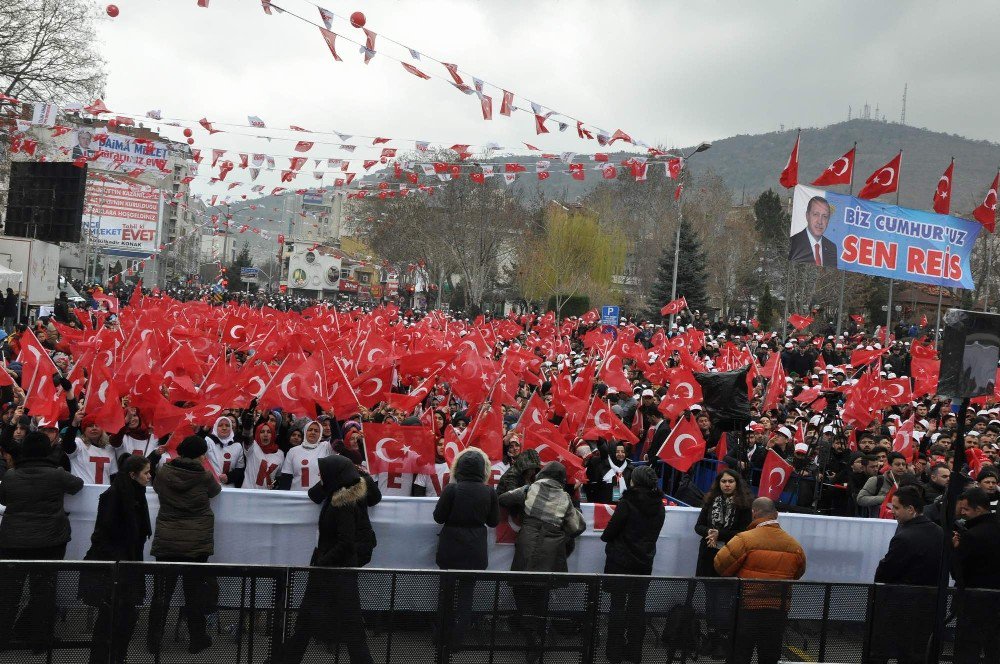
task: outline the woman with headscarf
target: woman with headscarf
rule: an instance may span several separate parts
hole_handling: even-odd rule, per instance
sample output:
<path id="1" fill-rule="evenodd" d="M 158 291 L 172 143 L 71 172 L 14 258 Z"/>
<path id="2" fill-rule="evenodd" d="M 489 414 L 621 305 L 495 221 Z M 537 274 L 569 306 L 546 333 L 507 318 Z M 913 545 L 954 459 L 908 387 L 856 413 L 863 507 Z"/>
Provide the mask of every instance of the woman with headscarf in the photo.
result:
<path id="1" fill-rule="evenodd" d="M 142 561 L 145 542 L 153 534 L 145 492 L 151 478 L 150 461 L 144 457 L 122 455 L 120 469 L 110 487 L 100 495 L 90 550 L 84 560 L 117 561 Z M 141 604 L 145 596 L 145 581 L 142 574 L 129 572 L 115 594 L 115 606 L 109 602 L 112 595 L 108 576 L 103 570 L 92 574 L 85 570 L 80 575 L 79 596 L 85 603 L 97 609 L 97 619 L 93 629 L 94 638 L 90 656 L 90 664 L 105 664 L 110 660 L 116 664 L 123 662 L 134 630 L 138 614 L 135 607 Z M 114 644 L 114 652 L 108 650 L 108 637 Z"/>
<path id="2" fill-rule="evenodd" d="M 604 573 L 643 576 L 651 576 L 658 537 L 665 519 L 665 510 L 655 471 L 648 466 L 640 466 L 631 471 L 629 486 L 623 493 L 601 537 L 606 544 L 606 561 Z M 608 579 L 606 586 L 611 596 L 607 645 L 608 662 L 640 662 L 645 634 L 645 601 L 648 584 L 645 580 L 625 579 Z"/>
<path id="3" fill-rule="evenodd" d="M 418 474 L 414 479 L 411 495 L 417 497 L 431 497 L 440 496 L 447 483 L 451 469 L 448 464 L 445 455 L 446 444 L 443 437 L 435 438 L 435 462 L 433 475 L 429 474 Z"/>
<path id="4" fill-rule="evenodd" d="M 277 446 L 275 428 L 269 423 L 265 422 L 257 426 L 254 433 L 254 440 L 245 450 L 245 462 L 246 472 L 243 483 L 243 488 L 262 490 L 268 490 L 273 488 L 277 480 L 278 470 L 283 464 L 285 455 Z"/>
<path id="5" fill-rule="evenodd" d="M 344 436 L 343 440 L 337 441 L 334 446 L 334 451 L 343 456 L 349 459 L 356 465 L 360 465 L 364 462 L 363 441 L 363 434 L 360 423 L 353 421 L 348 421 L 343 428 Z"/>
<path id="6" fill-rule="evenodd" d="M 349 459 L 339 455 L 331 455 L 318 460 L 320 481 L 309 490 L 310 499 L 322 505 L 318 521 L 319 538 L 310 563 L 315 568 L 360 568 L 370 562 L 376 539 L 368 515 L 368 508 L 378 503 L 381 497 L 376 484 L 367 475 L 363 475 Z M 285 664 L 300 664 L 311 638 L 318 637 L 338 643 L 345 642 L 352 664 L 373 662 L 368 648 L 355 573 L 329 570 L 314 570 L 310 574 L 295 625 L 295 632 L 285 644 Z"/>
<path id="7" fill-rule="evenodd" d="M 152 432 L 150 428 L 146 427 L 138 410 L 133 408 L 128 408 L 125 415 L 125 423 L 122 429 L 110 437 L 110 444 L 118 449 L 118 455 L 125 454 L 147 457 L 156 450 L 159 444 L 158 438 Z"/>
<path id="8" fill-rule="evenodd" d="M 99 484 L 110 485 L 111 476 L 117 472 L 117 450 L 111 446 L 109 437 L 97 423 L 94 414 L 85 414 L 83 407 L 75 413 L 70 425 L 63 432 L 61 438 L 61 446 L 69 460 L 70 472 L 83 480 L 86 484 Z"/>
<path id="9" fill-rule="evenodd" d="M 441 493 L 433 514 L 435 522 L 443 526 L 439 536 L 436 563 L 440 569 L 484 570 L 488 568 L 487 527 L 496 527 L 500 517 L 498 499 L 494 490 L 488 483 L 491 470 L 488 456 L 478 448 L 468 448 L 458 454 L 452 466 L 450 480 Z M 470 623 L 475 587 L 475 579 L 459 579 L 457 583 L 443 583 L 454 579 L 443 577 L 441 597 L 443 602 L 450 604 L 448 595 L 454 593 L 457 602 L 455 612 L 457 624 L 438 630 L 438 639 L 442 632 L 451 636 L 452 650 L 461 647 Z"/>
<path id="10" fill-rule="evenodd" d="M 581 512 L 574 507 L 570 496 L 566 491 L 566 469 L 561 463 L 553 461 L 544 465 L 531 483 L 503 494 L 499 498 L 500 505 L 512 511 L 520 511 L 522 518 L 521 528 L 517 535 L 511 571 L 552 572 L 568 572 L 567 558 L 572 549 L 574 540 L 587 529 Z M 545 625 L 548 601 L 548 583 L 519 582 L 513 586 L 515 599 L 525 634 L 529 660 L 538 661 L 539 636 Z"/>
<path id="11" fill-rule="evenodd" d="M 244 480 L 245 468 L 245 451 L 240 437 L 236 431 L 232 419 L 228 416 L 222 416 L 217 419 L 212 428 L 212 432 L 206 435 L 206 440 L 208 447 L 207 457 L 221 484 L 241 487 Z"/>
<path id="12" fill-rule="evenodd" d="M 318 461 L 334 452 L 327 441 L 322 440 L 322 425 L 317 421 L 307 420 L 301 428 L 302 434 L 301 442 L 291 447 L 286 454 L 281 469 L 276 488 L 282 490 L 307 491 L 319 481 Z"/>

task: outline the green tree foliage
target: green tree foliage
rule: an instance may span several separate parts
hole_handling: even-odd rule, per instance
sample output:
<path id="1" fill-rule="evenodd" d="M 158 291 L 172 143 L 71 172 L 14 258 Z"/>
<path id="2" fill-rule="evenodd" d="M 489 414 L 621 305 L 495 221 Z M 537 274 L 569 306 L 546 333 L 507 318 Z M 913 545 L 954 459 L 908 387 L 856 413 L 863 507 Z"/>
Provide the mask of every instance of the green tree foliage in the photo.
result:
<path id="1" fill-rule="evenodd" d="M 775 322 L 776 307 L 777 302 L 771 293 L 769 284 L 765 282 L 762 292 L 757 303 L 757 311 L 756 315 L 761 329 L 766 330 L 771 330 Z"/>
<path id="2" fill-rule="evenodd" d="M 708 305 L 706 263 L 705 253 L 696 233 L 686 218 L 681 223 L 680 246 L 680 257 L 678 268 L 676 297 L 684 296 L 690 309 L 705 311 Z M 671 295 L 674 264 L 674 248 L 672 244 L 664 249 L 658 268 L 657 277 L 649 298 L 650 308 L 648 314 L 654 321 L 660 317 L 659 309 L 671 299 Z"/>
<path id="3" fill-rule="evenodd" d="M 561 206 L 553 205 L 546 208 L 545 232 L 528 237 L 522 246 L 519 275 L 519 283 L 527 299 L 545 302 L 552 301 L 557 316 L 561 317 L 566 303 L 580 296 L 588 296 L 591 301 L 611 298 L 612 277 L 621 273 L 625 263 L 626 244 L 619 230 L 604 230 L 594 214 L 583 210 L 568 211 Z"/>
<path id="4" fill-rule="evenodd" d="M 245 285 L 240 277 L 241 267 L 252 267 L 252 261 L 249 243 L 245 241 L 235 259 L 227 268 L 228 291 L 245 290 Z"/>

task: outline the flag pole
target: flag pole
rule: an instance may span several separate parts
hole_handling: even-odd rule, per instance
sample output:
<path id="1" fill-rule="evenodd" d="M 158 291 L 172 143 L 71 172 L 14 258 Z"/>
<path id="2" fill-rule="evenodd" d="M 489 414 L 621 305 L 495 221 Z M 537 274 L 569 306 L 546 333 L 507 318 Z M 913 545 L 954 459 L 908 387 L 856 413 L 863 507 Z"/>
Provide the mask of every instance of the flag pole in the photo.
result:
<path id="1" fill-rule="evenodd" d="M 989 235 L 986 237 L 987 249 L 987 270 L 985 287 L 983 312 L 987 312 L 988 308 L 992 261 L 992 245 Z M 1000 169 L 998 169 L 998 177 L 1000 177 Z"/>
<path id="2" fill-rule="evenodd" d="M 888 347 L 891 330 L 893 300 L 894 278 L 890 278 L 888 298 L 887 316 L 885 336 L 885 347 Z M 899 207 L 900 189 L 900 184 L 898 180 L 900 173 L 896 172 L 897 179 L 896 186 L 896 206 Z M 899 171 L 901 171 L 901 159 L 902 149 L 899 152 Z"/>
<path id="3" fill-rule="evenodd" d="M 941 314 L 944 287 L 943 284 L 939 284 L 939 290 L 936 314 L 936 319 L 934 335 L 934 345 L 936 350 L 938 343 L 938 336 L 940 328 Z M 952 157 L 951 161 L 952 167 L 954 164 L 954 157 Z M 949 182 L 949 189 L 951 189 L 951 182 Z M 950 243 L 950 237 L 949 239 L 949 245 Z"/>
<path id="4" fill-rule="evenodd" d="M 843 308 L 846 280 L 846 271 L 841 270 L 838 303 L 838 313 L 836 329 L 835 333 L 838 338 L 841 334 L 843 325 Z M 852 162 L 851 177 L 849 187 L 849 196 L 853 196 L 854 166 Z M 854 159 L 856 162 L 856 148 L 857 142 L 855 141 L 852 150 L 854 154 Z"/>

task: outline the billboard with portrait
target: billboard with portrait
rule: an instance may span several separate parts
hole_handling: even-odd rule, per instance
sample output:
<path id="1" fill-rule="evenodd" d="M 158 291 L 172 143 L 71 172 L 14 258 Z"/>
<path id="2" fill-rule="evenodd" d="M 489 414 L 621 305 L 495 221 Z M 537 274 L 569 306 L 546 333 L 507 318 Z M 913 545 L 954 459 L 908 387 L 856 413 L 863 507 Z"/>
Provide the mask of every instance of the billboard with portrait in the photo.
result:
<path id="1" fill-rule="evenodd" d="M 966 289 L 974 289 L 970 258 L 975 242 L 982 227 L 975 221 L 894 206 L 800 185 L 795 187 L 789 235 L 788 260 L 900 280 Z"/>
<path id="2" fill-rule="evenodd" d="M 88 176 L 85 197 L 83 220 L 84 231 L 98 246 L 116 249 L 124 249 L 151 254 L 157 253 L 159 224 L 162 211 L 162 197 L 159 189 L 136 182 L 116 179 L 112 176 L 93 173 Z"/>

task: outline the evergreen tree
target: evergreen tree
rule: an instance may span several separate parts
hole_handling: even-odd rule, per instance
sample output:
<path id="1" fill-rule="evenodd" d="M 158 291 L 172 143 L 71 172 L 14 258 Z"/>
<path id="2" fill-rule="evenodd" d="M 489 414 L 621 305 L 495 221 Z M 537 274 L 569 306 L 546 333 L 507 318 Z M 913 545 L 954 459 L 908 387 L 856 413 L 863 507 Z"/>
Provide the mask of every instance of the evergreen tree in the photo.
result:
<path id="1" fill-rule="evenodd" d="M 761 329 L 766 330 L 770 330 L 775 322 L 775 315 L 776 301 L 771 293 L 769 283 L 765 282 L 763 291 L 758 300 L 757 307 L 757 318 Z"/>
<path id="2" fill-rule="evenodd" d="M 227 268 L 227 274 L 226 278 L 228 282 L 227 290 L 232 291 L 236 291 L 245 290 L 245 286 L 241 278 L 241 268 L 246 267 L 252 267 L 252 261 L 250 251 L 249 242 L 245 241 L 234 261 Z"/>
<path id="3" fill-rule="evenodd" d="M 676 297 L 685 297 L 690 310 L 705 311 L 708 306 L 706 264 L 705 253 L 698 237 L 686 218 L 681 224 L 679 264 L 678 268 Z M 672 242 L 664 250 L 658 266 L 657 276 L 651 292 L 649 317 L 656 321 L 660 316 L 659 310 L 670 300 L 674 266 L 674 246 Z"/>

